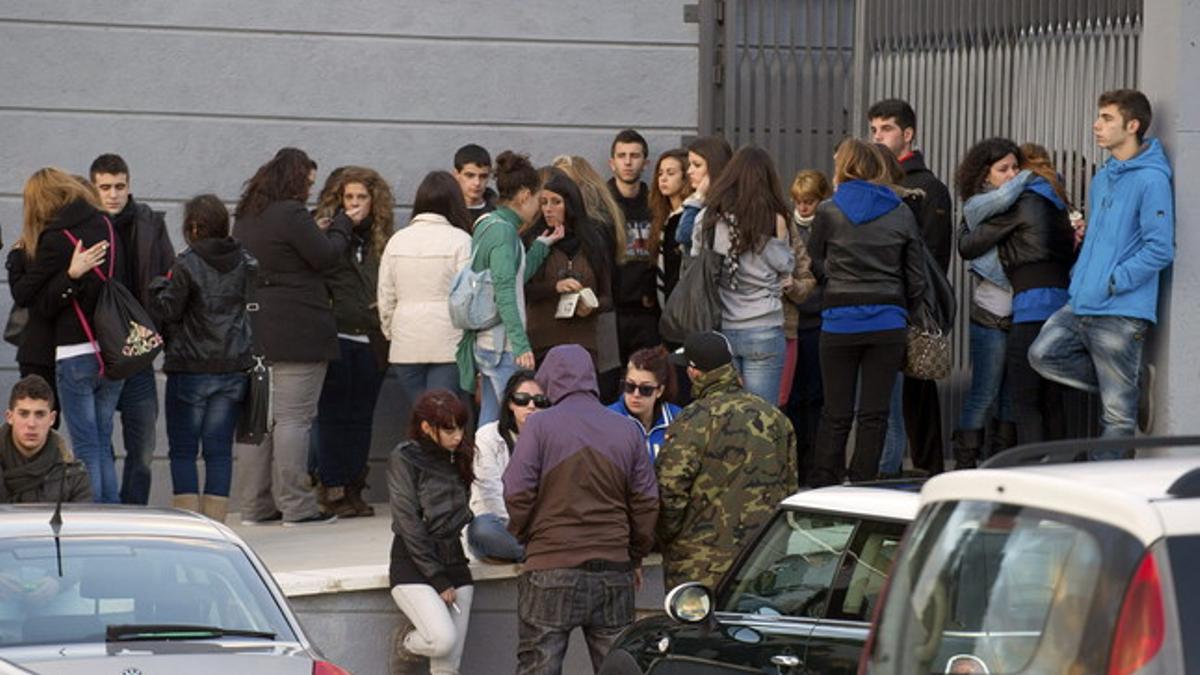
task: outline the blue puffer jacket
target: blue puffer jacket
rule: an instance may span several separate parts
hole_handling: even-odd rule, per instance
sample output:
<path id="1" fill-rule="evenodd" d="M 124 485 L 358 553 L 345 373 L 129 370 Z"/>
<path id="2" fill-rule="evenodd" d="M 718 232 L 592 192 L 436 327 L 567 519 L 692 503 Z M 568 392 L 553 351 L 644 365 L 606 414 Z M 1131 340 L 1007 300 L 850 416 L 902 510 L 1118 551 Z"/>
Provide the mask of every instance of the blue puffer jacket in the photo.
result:
<path id="1" fill-rule="evenodd" d="M 1122 161 L 1110 158 L 1093 178 L 1090 188 L 1087 232 L 1077 261 L 1073 269 L 1070 287 L 1070 306 L 1076 315 L 1106 315 L 1139 318 L 1155 322 L 1159 283 L 1159 272 L 1172 262 L 1174 254 L 1174 214 L 1170 166 L 1158 140 L 1152 138 L 1145 148 L 1132 158 Z"/>

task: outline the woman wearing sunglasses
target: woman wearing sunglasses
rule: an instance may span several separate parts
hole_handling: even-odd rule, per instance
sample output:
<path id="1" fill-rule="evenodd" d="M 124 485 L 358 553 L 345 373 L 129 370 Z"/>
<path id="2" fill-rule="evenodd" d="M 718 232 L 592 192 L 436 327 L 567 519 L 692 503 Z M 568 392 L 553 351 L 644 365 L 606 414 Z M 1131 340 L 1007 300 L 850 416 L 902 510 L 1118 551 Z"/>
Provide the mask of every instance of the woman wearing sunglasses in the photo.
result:
<path id="1" fill-rule="evenodd" d="M 621 385 L 622 396 L 609 408 L 639 422 L 651 461 L 655 461 L 659 450 L 664 442 L 667 427 L 682 410 L 668 401 L 676 395 L 676 382 L 674 369 L 670 363 L 668 353 L 662 346 L 640 349 L 632 354 L 627 365 L 624 379 Z"/>
<path id="2" fill-rule="evenodd" d="M 507 382 L 499 419 L 480 427 L 476 433 L 475 474 L 471 488 L 470 507 L 475 517 L 467 529 L 467 543 L 473 555 L 478 559 L 515 562 L 524 560 L 524 549 L 507 529 L 508 517 L 504 499 L 502 477 L 525 421 L 535 411 L 550 407 L 550 402 L 534 379 L 535 373 L 531 370 L 517 370 Z"/>

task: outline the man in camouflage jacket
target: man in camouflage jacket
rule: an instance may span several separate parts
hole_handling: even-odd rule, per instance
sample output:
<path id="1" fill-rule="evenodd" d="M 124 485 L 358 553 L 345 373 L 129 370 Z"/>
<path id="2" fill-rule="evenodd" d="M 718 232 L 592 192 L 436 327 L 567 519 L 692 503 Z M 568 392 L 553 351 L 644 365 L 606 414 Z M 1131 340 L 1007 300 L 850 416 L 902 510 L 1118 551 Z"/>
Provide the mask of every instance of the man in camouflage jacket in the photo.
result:
<path id="1" fill-rule="evenodd" d="M 688 337 L 679 364 L 686 365 L 695 398 L 668 428 L 666 441 L 655 462 L 661 502 L 657 533 L 663 551 L 665 584 L 668 589 L 687 581 L 698 581 L 713 589 L 747 539 L 772 516 L 779 502 L 797 490 L 796 476 L 795 435 L 789 420 L 771 403 L 746 391 L 732 362 L 731 349 L 724 335 L 709 331 Z"/>

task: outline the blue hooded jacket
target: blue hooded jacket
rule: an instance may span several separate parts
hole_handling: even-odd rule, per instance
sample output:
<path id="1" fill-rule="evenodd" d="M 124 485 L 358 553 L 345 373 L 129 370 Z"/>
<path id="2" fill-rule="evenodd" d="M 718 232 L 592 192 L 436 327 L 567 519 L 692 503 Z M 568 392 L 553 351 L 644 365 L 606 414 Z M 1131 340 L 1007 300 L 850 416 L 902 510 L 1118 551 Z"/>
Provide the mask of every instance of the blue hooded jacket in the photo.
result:
<path id="1" fill-rule="evenodd" d="M 1077 262 L 1072 270 L 1069 292 L 1072 311 L 1077 315 L 1120 316 L 1156 321 L 1156 314 L 1160 271 L 1170 265 L 1174 256 L 1174 213 L 1171 169 L 1158 139 L 1150 139 L 1144 149 L 1124 162 L 1111 157 L 1096 174 L 1090 185 L 1088 227 Z"/>

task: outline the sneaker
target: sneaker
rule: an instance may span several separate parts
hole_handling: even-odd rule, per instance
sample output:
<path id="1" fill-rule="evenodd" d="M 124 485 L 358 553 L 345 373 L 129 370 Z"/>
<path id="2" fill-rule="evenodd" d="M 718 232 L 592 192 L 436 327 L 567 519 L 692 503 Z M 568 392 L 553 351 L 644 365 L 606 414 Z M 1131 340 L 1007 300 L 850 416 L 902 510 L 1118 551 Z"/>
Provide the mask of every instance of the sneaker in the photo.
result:
<path id="1" fill-rule="evenodd" d="M 402 611 L 400 614 L 399 624 L 392 633 L 392 646 L 389 656 L 389 671 L 393 674 L 401 674 L 415 671 L 414 666 L 421 663 L 424 658 L 408 650 L 405 646 L 405 638 L 414 628 L 412 623 Z"/>
<path id="2" fill-rule="evenodd" d="M 1144 434 L 1150 433 L 1154 422 L 1154 384 L 1156 372 L 1155 365 L 1148 364 L 1143 367 L 1139 381 L 1139 392 L 1137 414 L 1137 427 Z"/>
<path id="3" fill-rule="evenodd" d="M 282 525 L 285 527 L 292 527 L 314 525 L 320 525 L 331 524 L 337 521 L 337 515 L 333 513 L 320 511 L 312 516 L 293 521 L 283 521 Z"/>
<path id="4" fill-rule="evenodd" d="M 263 519 L 256 520 L 248 519 L 243 519 L 240 521 L 242 526 L 260 526 L 273 525 L 282 521 L 282 513 L 276 510 L 273 514 Z"/>

